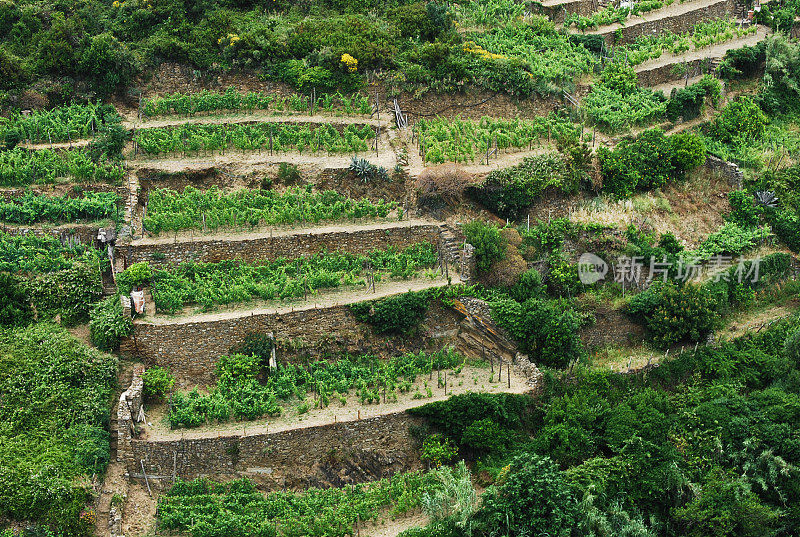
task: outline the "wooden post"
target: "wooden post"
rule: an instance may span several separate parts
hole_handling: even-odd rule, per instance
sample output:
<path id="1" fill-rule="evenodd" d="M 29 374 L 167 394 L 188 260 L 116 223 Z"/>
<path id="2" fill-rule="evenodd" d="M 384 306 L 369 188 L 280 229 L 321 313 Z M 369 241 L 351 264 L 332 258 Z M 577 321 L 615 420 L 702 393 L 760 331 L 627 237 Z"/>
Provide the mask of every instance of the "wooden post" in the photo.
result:
<path id="1" fill-rule="evenodd" d="M 508 383 L 507 385 L 510 390 L 510 363 L 507 367 L 507 379 Z"/>
<path id="2" fill-rule="evenodd" d="M 149 496 L 152 497 L 152 493 L 150 487 L 149 482 L 142 459 L 140 459 L 140 463 L 141 465 L 142 471 L 147 487 Z"/>

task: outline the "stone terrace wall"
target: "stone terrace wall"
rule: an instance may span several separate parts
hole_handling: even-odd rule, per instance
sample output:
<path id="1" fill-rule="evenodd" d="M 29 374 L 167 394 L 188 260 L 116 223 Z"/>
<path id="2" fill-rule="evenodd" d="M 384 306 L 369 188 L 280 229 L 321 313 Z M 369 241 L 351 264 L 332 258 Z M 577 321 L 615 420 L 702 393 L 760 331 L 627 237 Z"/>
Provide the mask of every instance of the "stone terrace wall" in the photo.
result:
<path id="1" fill-rule="evenodd" d="M 283 361 L 297 357 L 312 357 L 337 356 L 343 353 L 392 355 L 422 348 L 425 343 L 422 339 L 432 334 L 451 334 L 457 327 L 458 319 L 456 313 L 433 303 L 423 323 L 424 328 L 415 338 L 375 335 L 370 326 L 357 321 L 346 305 L 276 314 L 260 314 L 220 320 L 163 325 L 135 323 L 133 334 L 123 341 L 120 349 L 122 353 L 171 370 L 182 387 L 213 382 L 212 375 L 219 357 L 230 352 L 232 346 L 240 344 L 248 333 L 273 333 L 278 343 L 278 360 Z M 291 349 L 281 342 L 303 341 L 302 348 Z"/>
<path id="2" fill-rule="evenodd" d="M 718 173 L 724 177 L 725 177 L 729 185 L 735 189 L 741 189 L 744 181 L 744 174 L 736 164 L 731 162 L 726 161 L 712 155 L 708 155 L 705 166 L 710 171 Z"/>
<path id="3" fill-rule="evenodd" d="M 547 16 L 557 24 L 563 23 L 568 14 L 576 13 L 583 16 L 588 16 L 592 14 L 595 8 L 595 3 L 591 0 L 572 0 L 553 6 L 543 6 L 539 7 L 539 12 Z"/>
<path id="4" fill-rule="evenodd" d="M 356 254 L 365 254 L 376 249 L 384 249 L 390 246 L 404 248 L 423 241 L 439 244 L 439 226 L 430 224 L 379 229 L 358 230 L 351 232 L 340 231 L 327 233 L 302 233 L 252 239 L 200 240 L 186 242 L 154 244 L 130 245 L 119 248 L 117 255 L 125 260 L 126 266 L 145 260 L 155 267 L 187 261 L 213 262 L 230 259 L 238 259 L 248 262 L 255 262 L 274 259 L 278 257 L 294 258 L 315 253 L 323 249 L 348 252 Z M 163 254 L 163 258 L 153 259 L 153 253 Z"/>
<path id="5" fill-rule="evenodd" d="M 735 4 L 732 0 L 720 0 L 710 5 L 674 16 L 658 18 L 658 13 L 647 13 L 643 16 L 649 20 L 640 23 L 622 27 L 621 30 L 622 34 L 621 43 L 629 43 L 636 40 L 639 36 L 658 34 L 668 31 L 678 34 L 691 30 L 697 23 L 729 15 L 734 12 Z M 616 30 L 608 30 L 601 33 L 604 37 L 608 46 L 614 43 Z"/>
<path id="6" fill-rule="evenodd" d="M 654 86 L 668 82 L 683 79 L 686 75 L 676 74 L 676 69 L 682 66 L 683 62 L 676 62 L 651 69 L 636 72 L 639 84 L 643 86 Z M 685 63 L 690 78 L 698 75 L 703 74 L 703 69 L 704 59 L 697 59 Z"/>
<path id="7" fill-rule="evenodd" d="M 131 441 L 133 437 L 135 423 L 138 422 L 138 416 L 142 407 L 143 397 L 143 375 L 146 368 L 141 364 L 135 364 L 133 372 L 132 381 L 129 387 L 120 396 L 119 403 L 117 409 L 116 423 L 117 443 L 117 460 L 123 462 L 130 463 L 131 451 Z"/>
<path id="8" fill-rule="evenodd" d="M 231 436 L 168 441 L 132 440 L 132 455 L 127 466 L 130 477 L 143 480 L 142 462 L 150 484 L 170 485 L 175 477 L 190 479 L 207 476 L 217 480 L 226 480 L 248 475 L 266 489 L 276 490 L 285 488 L 298 489 L 313 486 L 323 487 L 368 481 L 419 467 L 419 456 L 415 442 L 411 435 L 412 427 L 422 425 L 422 419 L 413 417 L 402 412 L 365 419 L 249 436 Z"/>

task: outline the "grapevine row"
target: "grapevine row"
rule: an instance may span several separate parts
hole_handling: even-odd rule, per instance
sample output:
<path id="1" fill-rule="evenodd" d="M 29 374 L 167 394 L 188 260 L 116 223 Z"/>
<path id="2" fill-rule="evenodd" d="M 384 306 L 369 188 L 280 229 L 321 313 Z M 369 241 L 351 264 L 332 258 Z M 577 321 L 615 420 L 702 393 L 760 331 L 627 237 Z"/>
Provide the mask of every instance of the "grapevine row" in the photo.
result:
<path id="1" fill-rule="evenodd" d="M 0 202 L 0 221 L 19 224 L 30 224 L 43 221 L 55 223 L 99 220 L 110 217 L 115 214 L 119 197 L 116 193 L 86 192 L 79 198 L 71 198 L 67 196 L 53 197 L 27 192 L 22 196 L 7 202 Z"/>
<path id="2" fill-rule="evenodd" d="M 98 103 L 76 104 L 54 108 L 50 110 L 35 110 L 26 115 L 16 111 L 6 118 L 0 118 L 0 141 L 4 141 L 8 145 L 13 145 L 20 142 L 27 141 L 34 143 L 57 142 L 65 142 L 93 135 L 102 125 L 119 121 L 120 117 L 112 105 Z"/>
<path id="3" fill-rule="evenodd" d="M 374 270 L 376 282 L 385 276 L 405 279 L 414 276 L 421 269 L 434 266 L 437 261 L 436 248 L 430 243 L 422 242 L 400 251 L 391 247 L 384 250 L 376 250 L 366 255 L 324 251 L 305 257 L 289 260 L 281 258 L 258 265 L 253 265 L 231 260 L 214 263 L 202 263 L 186 262 L 170 268 L 152 271 L 152 295 L 158 311 L 172 313 L 179 311 L 188 304 L 198 304 L 208 311 L 217 305 L 251 301 L 258 298 L 264 300 L 298 298 L 313 294 L 316 290 L 363 284 L 368 270 Z M 128 276 L 123 275 L 119 281 L 124 282 Z"/>
<path id="4" fill-rule="evenodd" d="M 421 119 L 414 127 L 415 135 L 419 137 L 420 144 L 424 150 L 425 162 L 474 162 L 476 158 L 480 159 L 490 145 L 494 147 L 495 140 L 497 149 L 522 148 L 529 147 L 533 142 L 545 139 L 554 139 L 579 136 L 580 127 L 565 118 L 551 114 L 550 116 L 531 119 L 496 119 L 485 117 L 478 121 L 457 119 L 451 120 L 440 118 L 429 120 Z"/>
<path id="5" fill-rule="evenodd" d="M 264 110 L 306 112 L 310 110 L 310 96 L 294 94 L 287 97 L 281 97 L 273 93 L 259 92 L 240 93 L 232 86 L 224 92 L 218 92 L 205 90 L 192 94 L 175 93 L 144 100 L 141 106 L 143 116 L 154 117 L 172 115 L 184 115 L 191 116 L 199 113 L 230 112 Z M 336 92 L 336 94 L 320 94 L 315 101 L 315 108 L 331 112 L 340 111 L 347 115 L 361 114 L 370 116 L 372 108 L 369 98 L 355 94 L 348 96 Z"/>
<path id="6" fill-rule="evenodd" d="M 409 393 L 419 375 L 431 375 L 433 371 L 450 370 L 460 373 L 465 359 L 452 351 L 440 351 L 433 354 L 407 354 L 385 361 L 375 357 L 345 358 L 335 362 L 317 361 L 306 366 L 287 364 L 271 369 L 266 384 L 256 379 L 264 365 L 259 357 L 241 355 L 223 356 L 217 364 L 218 384 L 205 395 L 196 390 L 186 393 L 177 392 L 170 399 L 168 417 L 171 427 L 197 427 L 207 423 L 257 419 L 267 415 L 278 416 L 289 401 L 299 402 L 299 412 L 306 412 L 312 405 L 305 400 L 313 391 L 315 408 L 325 408 L 334 401 L 346 406 L 349 393 L 354 392 L 362 404 L 380 403 L 382 397 L 387 401 L 396 401 L 398 393 Z M 432 397 L 431 388 L 426 384 L 427 395 L 423 395 L 417 387 L 414 398 Z"/>
<path id="7" fill-rule="evenodd" d="M 166 128 L 148 128 L 137 131 L 134 139 L 142 153 L 155 155 L 175 152 L 222 151 L 233 148 L 241 151 L 268 150 L 279 152 L 292 150 L 312 152 L 325 151 L 331 154 L 364 152 L 368 150 L 368 141 L 374 139 L 376 134 L 374 128 L 368 125 L 346 125 L 341 132 L 330 124 L 321 124 L 313 126 L 306 124 L 256 123 L 254 124 L 216 124 L 204 125 L 188 124 Z"/>
<path id="8" fill-rule="evenodd" d="M 317 223 L 326 220 L 330 221 L 370 217 L 385 218 L 398 204 L 381 200 L 373 202 L 365 198 L 355 200 L 333 191 L 312 191 L 310 187 L 293 189 L 280 193 L 269 190 L 241 190 L 227 194 L 215 187 L 202 191 L 188 186 L 183 192 L 166 189 L 153 190 L 149 194 L 144 226 L 148 232 L 157 234 L 163 231 L 176 231 L 184 229 L 204 229 L 213 230 L 223 227 L 235 227 L 246 223 L 252 227 L 259 225 L 285 225 L 300 222 Z"/>
<path id="9" fill-rule="evenodd" d="M 124 165 L 118 162 L 106 160 L 95 161 L 91 159 L 87 152 L 79 149 L 67 150 L 52 150 L 48 149 L 34 150 L 28 150 L 18 147 L 11 150 L 0 152 L 0 186 L 13 186 L 52 183 L 61 178 L 69 177 L 78 181 L 97 181 L 111 183 L 119 183 L 124 176 Z"/>
<path id="10" fill-rule="evenodd" d="M 354 534 L 357 521 L 377 520 L 387 508 L 391 516 L 399 515 L 419 506 L 424 492 L 434 490 L 442 485 L 436 470 L 427 473 L 417 472 L 402 473 L 370 483 L 323 489 L 311 488 L 303 492 L 277 491 L 262 495 L 251 481 L 244 479 L 225 484 L 218 484 L 202 479 L 187 482 L 179 481 L 158 502 L 159 525 L 167 530 L 187 532 L 193 537 L 204 537 L 214 535 L 236 535 L 284 537 L 343 537 Z"/>

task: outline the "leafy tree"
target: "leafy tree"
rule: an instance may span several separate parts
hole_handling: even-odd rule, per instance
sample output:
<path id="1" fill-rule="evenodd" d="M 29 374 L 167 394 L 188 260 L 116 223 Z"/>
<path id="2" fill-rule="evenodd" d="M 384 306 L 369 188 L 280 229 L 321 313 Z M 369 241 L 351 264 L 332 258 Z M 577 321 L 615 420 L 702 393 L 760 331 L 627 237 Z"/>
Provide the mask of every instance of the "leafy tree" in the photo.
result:
<path id="1" fill-rule="evenodd" d="M 584 351 L 579 335 L 581 320 L 577 313 L 570 307 L 560 302 L 541 299 L 530 299 L 521 304 L 510 300 L 499 300 L 492 303 L 493 317 L 499 325 L 507 330 L 520 344 L 521 350 L 530 354 L 538 361 L 552 367 L 563 367 L 579 357 Z"/>
<path id="2" fill-rule="evenodd" d="M 797 108 L 800 101 L 800 47 L 797 43 L 789 41 L 788 37 L 782 34 L 776 34 L 766 39 L 766 62 L 763 80 L 764 85 L 763 96 L 765 107 L 775 113 Z"/>
<path id="3" fill-rule="evenodd" d="M 757 104 L 749 96 L 742 96 L 737 99 L 728 103 L 714 119 L 709 127 L 709 133 L 715 138 L 724 143 L 738 143 L 758 139 L 763 135 L 768 122 L 768 118 Z"/>
<path id="4" fill-rule="evenodd" d="M 525 454 L 513 459 L 506 476 L 499 477 L 497 486 L 489 489 L 483 497 L 483 508 L 477 515 L 476 525 L 483 536 L 500 532 L 507 536 L 566 537 L 570 535 L 579 517 L 578 504 L 563 474 L 549 458 L 533 454 Z"/>
<path id="5" fill-rule="evenodd" d="M 712 295 L 708 287 L 701 287 L 689 284 L 680 287 L 670 282 L 654 282 L 649 289 L 633 297 L 626 306 L 626 311 L 635 319 L 645 324 L 653 341 L 661 347 L 668 347 L 685 339 L 698 341 L 715 327 L 719 318 L 717 311 L 719 305 Z"/>
<path id="6" fill-rule="evenodd" d="M 463 229 L 467 242 L 471 244 L 475 249 L 476 264 L 479 272 L 487 272 L 490 268 L 492 263 L 503 258 L 505 251 L 505 245 L 500 232 L 500 228 L 494 225 L 482 222 L 478 220 L 474 220 L 464 225 Z"/>
<path id="7" fill-rule="evenodd" d="M 106 32 L 92 37 L 89 46 L 83 53 L 79 63 L 80 70 L 91 78 L 95 91 L 102 95 L 110 94 L 120 87 L 128 84 L 135 74 L 137 70 L 135 59 L 126 45 L 122 43 L 110 33 Z"/>
<path id="8" fill-rule="evenodd" d="M 675 510 L 675 518 L 684 528 L 684 535 L 691 537 L 756 537 L 776 535 L 780 512 L 763 503 L 743 479 L 738 479 L 719 468 L 714 468 L 697 496 L 685 507 Z"/>

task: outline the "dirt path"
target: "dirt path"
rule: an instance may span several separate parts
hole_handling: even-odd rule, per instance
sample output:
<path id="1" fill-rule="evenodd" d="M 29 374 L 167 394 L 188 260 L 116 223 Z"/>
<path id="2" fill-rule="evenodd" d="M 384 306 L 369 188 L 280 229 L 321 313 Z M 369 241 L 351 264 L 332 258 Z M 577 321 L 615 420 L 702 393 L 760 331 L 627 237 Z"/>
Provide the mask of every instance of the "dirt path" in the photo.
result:
<path id="1" fill-rule="evenodd" d="M 57 149 L 69 149 L 83 147 L 87 146 L 91 140 L 89 139 L 82 139 L 69 142 L 53 143 L 45 143 L 33 144 L 21 143 L 16 146 L 18 147 L 30 150 Z"/>
<path id="2" fill-rule="evenodd" d="M 263 123 L 318 123 L 370 125 L 377 127 L 386 127 L 392 125 L 388 120 L 389 116 L 381 120 L 365 117 L 325 115 L 278 115 L 267 113 L 240 113 L 227 115 L 223 114 L 215 115 L 187 117 L 169 117 L 161 119 L 147 120 L 137 120 L 133 118 L 128 118 L 122 123 L 127 130 L 138 129 L 177 126 L 187 124 L 233 124 L 254 122 Z"/>
<path id="3" fill-rule="evenodd" d="M 277 227 L 257 228 L 246 233 L 231 231 L 216 231 L 205 234 L 198 232 L 182 231 L 176 235 L 171 233 L 137 239 L 131 242 L 132 247 L 148 245 L 173 244 L 177 242 L 210 241 L 249 241 L 282 236 L 321 235 L 333 233 L 356 233 L 370 230 L 406 228 L 423 225 L 439 225 L 439 223 L 432 220 L 418 219 L 410 219 L 401 221 L 384 219 L 376 220 L 369 222 L 348 223 L 350 222 L 326 223 L 316 226 L 303 226 L 284 228 Z"/>
<path id="4" fill-rule="evenodd" d="M 679 54 L 666 53 L 657 58 L 642 63 L 635 67 L 636 72 L 650 71 L 667 65 L 676 64 L 709 58 L 721 58 L 726 54 L 728 50 L 737 49 L 746 45 L 751 46 L 756 44 L 764 39 L 772 33 L 769 28 L 762 26 L 758 26 L 757 33 L 720 43 L 711 46 L 700 48 L 693 48 L 683 53 Z"/>
<path id="5" fill-rule="evenodd" d="M 489 164 L 478 164 L 442 163 L 441 165 L 449 164 L 454 165 L 471 175 L 480 175 L 487 174 L 494 170 L 513 166 L 518 164 L 528 157 L 544 154 L 555 150 L 555 145 L 545 141 L 537 144 L 532 150 L 515 150 L 503 151 L 489 159 Z M 427 167 L 434 167 L 441 164 L 425 163 L 416 145 L 410 144 L 410 131 L 401 134 L 401 139 L 408 149 L 408 165 L 406 169 L 410 177 L 417 178 Z"/>
<path id="6" fill-rule="evenodd" d="M 502 379 L 498 379 L 497 363 L 495 359 L 493 375 L 489 363 L 466 365 L 457 375 L 453 370 L 441 371 L 441 384 L 436 373 L 417 377 L 409 392 L 397 394 L 397 400 L 365 405 L 361 405 L 355 390 L 351 390 L 344 407 L 336 397 L 331 397 L 329 407 L 314 409 L 315 397 L 309 393 L 305 401 L 312 408 L 300 415 L 298 408 L 300 401 L 294 398 L 283 406 L 282 416 L 249 421 L 212 424 L 190 429 L 170 429 L 166 418 L 167 404 L 152 406 L 147 409 L 148 426 L 143 438 L 150 441 L 168 441 L 186 439 L 213 438 L 223 436 L 248 436 L 314 427 L 333 423 L 350 422 L 399 412 L 435 401 L 445 400 L 453 395 L 470 392 L 489 393 L 526 393 L 531 389 L 525 378 L 512 368 L 509 382 L 506 363 L 503 367 Z M 445 373 L 447 380 L 447 392 L 445 395 L 443 382 Z M 429 387 L 431 391 L 431 396 L 426 395 Z"/>
<path id="7" fill-rule="evenodd" d="M 418 291 L 447 285 L 448 281 L 439 275 L 436 279 L 422 278 L 407 280 L 380 282 L 375 284 L 376 292 L 369 292 L 363 287 L 332 290 L 310 297 L 307 302 L 296 302 L 288 304 L 284 302 L 259 303 L 254 301 L 249 303 L 252 307 L 239 303 L 237 309 L 210 313 L 167 315 L 158 315 L 134 321 L 143 324 L 168 325 L 219 321 L 264 314 L 283 314 L 292 312 L 324 308 L 376 299 L 412 291 Z M 456 271 L 451 267 L 449 272 L 452 285 L 462 283 Z"/>
<path id="8" fill-rule="evenodd" d="M 749 332 L 756 332 L 769 323 L 790 315 L 797 312 L 799 305 L 797 299 L 786 304 L 768 306 L 762 309 L 754 311 L 747 311 L 735 314 L 729 321 L 724 329 L 720 330 L 716 335 L 723 340 L 729 340 Z"/>

